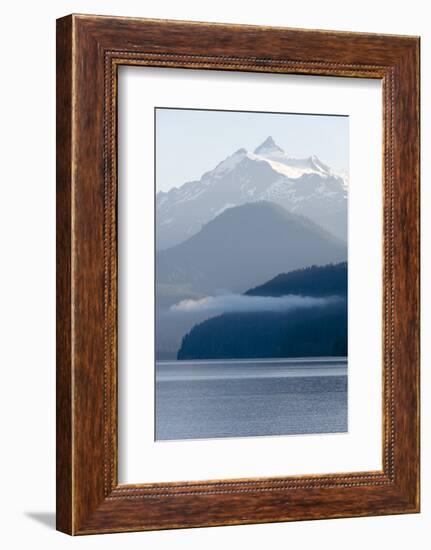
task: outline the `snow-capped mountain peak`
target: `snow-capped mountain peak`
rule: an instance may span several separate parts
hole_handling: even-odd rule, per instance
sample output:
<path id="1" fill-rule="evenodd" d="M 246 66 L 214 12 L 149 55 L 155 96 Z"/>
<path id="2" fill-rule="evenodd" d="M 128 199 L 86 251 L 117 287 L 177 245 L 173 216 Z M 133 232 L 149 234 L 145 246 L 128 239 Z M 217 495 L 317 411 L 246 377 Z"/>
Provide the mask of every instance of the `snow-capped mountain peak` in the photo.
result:
<path id="1" fill-rule="evenodd" d="M 231 155 L 217 165 L 215 169 L 207 174 L 221 175 L 223 173 L 231 170 L 235 168 L 239 162 L 240 162 L 247 156 L 247 152 L 245 148 L 240 148 Z"/>
<path id="2" fill-rule="evenodd" d="M 317 156 L 313 155 L 307 158 L 292 158 L 280 147 L 276 144 L 270 135 L 260 146 L 255 149 L 254 153 L 249 153 L 248 158 L 255 160 L 259 160 L 267 162 L 271 168 L 280 174 L 291 179 L 297 179 L 307 174 L 317 174 L 323 177 L 327 177 L 333 174 L 330 168 L 320 161 Z"/>
<path id="3" fill-rule="evenodd" d="M 290 211 L 304 215 L 336 235 L 345 239 L 347 218 L 347 177 L 337 173 L 327 166 L 315 155 L 304 158 L 291 158 L 270 136 L 251 153 L 242 147 L 227 157 L 211 170 L 203 174 L 199 180 L 190 181 L 167 192 L 159 192 L 156 199 L 157 219 L 157 248 L 161 249 L 170 247 L 197 233 L 207 223 L 228 208 L 262 200 L 276 203 Z"/>
<path id="4" fill-rule="evenodd" d="M 284 153 L 283 149 L 278 146 L 273 139 L 272 136 L 268 136 L 254 151 L 254 155 L 259 155 L 266 156 L 270 154 L 277 153 Z"/>
<path id="5" fill-rule="evenodd" d="M 280 146 L 276 144 L 272 136 L 268 136 L 252 153 L 243 148 L 239 149 L 219 163 L 214 169 L 204 174 L 202 179 L 206 182 L 215 176 L 217 180 L 228 172 L 237 168 L 238 164 L 245 159 L 253 161 L 261 161 L 267 163 L 276 172 L 281 175 L 290 179 L 298 179 L 307 174 L 316 174 L 323 177 L 334 175 L 333 171 L 326 165 L 315 155 L 305 158 L 291 158 Z"/>

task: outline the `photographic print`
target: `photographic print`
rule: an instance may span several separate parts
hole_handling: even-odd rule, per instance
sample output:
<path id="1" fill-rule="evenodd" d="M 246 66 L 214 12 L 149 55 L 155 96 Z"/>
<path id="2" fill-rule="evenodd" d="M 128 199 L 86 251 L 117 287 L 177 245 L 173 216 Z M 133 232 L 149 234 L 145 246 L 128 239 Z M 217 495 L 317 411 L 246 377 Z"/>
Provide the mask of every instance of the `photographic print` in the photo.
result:
<path id="1" fill-rule="evenodd" d="M 155 440 L 161 440 L 341 433 L 348 430 L 348 287 L 348 236 L 347 232 L 349 117 L 337 115 L 160 108 L 155 108 L 155 321 Z"/>

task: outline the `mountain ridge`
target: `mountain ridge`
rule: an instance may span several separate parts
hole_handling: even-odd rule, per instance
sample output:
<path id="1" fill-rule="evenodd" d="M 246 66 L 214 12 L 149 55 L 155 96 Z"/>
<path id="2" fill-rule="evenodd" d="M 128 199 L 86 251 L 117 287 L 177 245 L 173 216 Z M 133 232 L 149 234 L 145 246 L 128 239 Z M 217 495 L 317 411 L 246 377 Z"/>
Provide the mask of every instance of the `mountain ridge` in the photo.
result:
<path id="1" fill-rule="evenodd" d="M 244 294 L 248 296 L 254 296 L 277 297 L 289 294 L 304 296 L 332 296 L 337 295 L 346 296 L 348 289 L 347 262 L 341 262 L 337 264 L 329 264 L 322 266 L 313 265 L 300 269 L 278 274 L 272 279 L 254 288 L 247 290 Z"/>
<path id="2" fill-rule="evenodd" d="M 283 206 L 286 210 L 306 216 L 335 235 L 345 239 L 347 224 L 347 180 L 335 172 L 314 155 L 301 159 L 292 158 L 277 145 L 271 135 L 251 153 L 242 147 L 217 164 L 215 168 L 204 173 L 200 179 L 187 182 L 166 192 L 161 191 L 156 194 L 156 242 L 158 250 L 169 248 L 185 240 L 195 234 L 207 223 L 216 217 L 219 212 L 230 206 L 239 206 L 246 203 L 267 200 Z"/>
<path id="3" fill-rule="evenodd" d="M 286 211 L 283 207 L 268 201 L 259 201 L 228 208 L 207 224 L 199 232 L 180 244 L 156 253 L 157 282 L 162 284 L 179 285 L 189 284 L 193 288 L 205 293 L 216 292 L 221 289 L 225 291 L 241 292 L 271 278 L 276 274 L 314 264 L 324 264 L 343 261 L 347 256 L 346 245 L 342 241 L 303 216 Z"/>

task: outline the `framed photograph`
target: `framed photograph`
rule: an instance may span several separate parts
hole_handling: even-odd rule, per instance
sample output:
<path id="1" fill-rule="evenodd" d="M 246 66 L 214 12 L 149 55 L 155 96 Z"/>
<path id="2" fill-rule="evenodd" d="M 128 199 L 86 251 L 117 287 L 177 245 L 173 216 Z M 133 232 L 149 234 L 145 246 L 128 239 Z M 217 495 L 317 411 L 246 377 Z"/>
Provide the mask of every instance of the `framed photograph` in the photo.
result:
<path id="1" fill-rule="evenodd" d="M 72 535 L 99 533 L 419 512 L 419 37 L 76 15 L 57 20 L 57 529 Z"/>

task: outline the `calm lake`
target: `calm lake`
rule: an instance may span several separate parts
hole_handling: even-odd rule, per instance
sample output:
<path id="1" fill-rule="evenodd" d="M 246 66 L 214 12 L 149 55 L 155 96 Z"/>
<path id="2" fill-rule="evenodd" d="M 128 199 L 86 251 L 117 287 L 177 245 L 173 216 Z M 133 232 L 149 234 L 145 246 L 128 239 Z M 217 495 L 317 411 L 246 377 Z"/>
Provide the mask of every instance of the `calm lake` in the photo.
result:
<path id="1" fill-rule="evenodd" d="M 163 440 L 307 434 L 347 432 L 347 358 L 319 358 L 269 359 L 209 361 L 205 360 L 189 361 L 156 361 L 156 440 Z"/>

